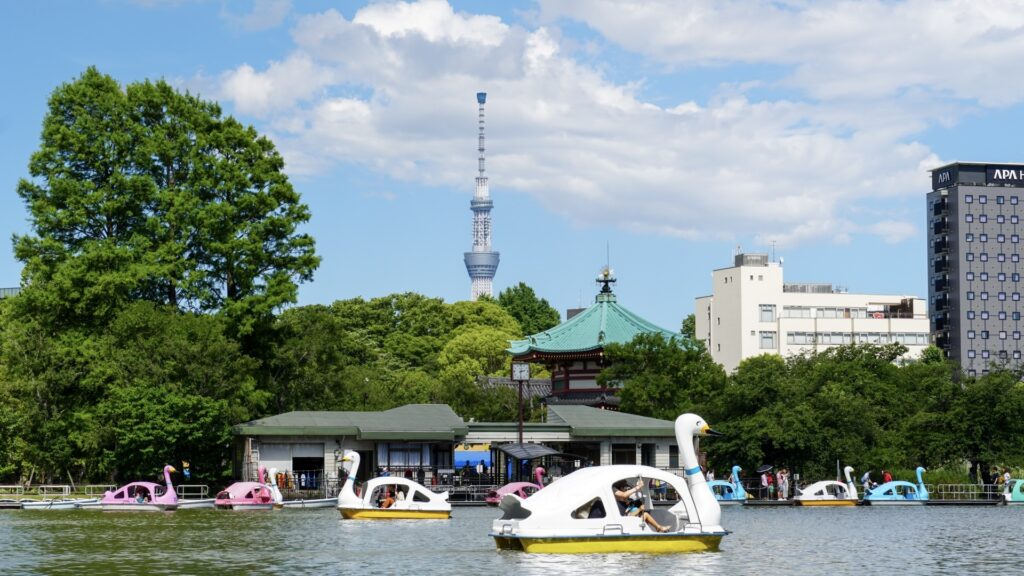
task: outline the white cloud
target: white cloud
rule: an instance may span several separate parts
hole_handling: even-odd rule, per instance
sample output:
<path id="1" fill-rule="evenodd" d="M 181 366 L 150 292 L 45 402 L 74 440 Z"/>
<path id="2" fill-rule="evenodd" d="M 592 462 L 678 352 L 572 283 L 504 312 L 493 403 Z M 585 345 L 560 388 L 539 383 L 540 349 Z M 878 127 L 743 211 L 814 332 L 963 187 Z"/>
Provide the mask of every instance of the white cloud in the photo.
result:
<path id="1" fill-rule="evenodd" d="M 786 99 L 756 99 L 757 79 L 731 86 L 699 101 L 685 93 L 673 101 L 644 99 L 645 78 L 625 83 L 610 80 L 601 69 L 576 59 L 554 28 L 510 26 L 496 17 L 460 13 L 438 0 L 372 4 L 348 19 L 334 10 L 298 18 L 292 32 L 295 52 L 261 70 L 244 65 L 221 75 L 220 95 L 242 113 L 265 117 L 293 172 L 322 170 L 336 163 L 357 162 L 398 178 L 470 190 L 475 169 L 475 91 L 488 91 L 488 172 L 497 195 L 511 189 L 533 195 L 542 205 L 574 221 L 595 226 L 612 225 L 682 238 L 757 238 L 783 246 L 822 240 L 848 243 L 854 234 L 873 234 L 896 243 L 916 234 L 914 226 L 893 215 L 880 222 L 861 207 L 919 197 L 927 185 L 925 170 L 940 163 L 934 152 L 913 138 L 934 123 L 956 121 L 963 104 L 947 98 L 959 81 L 933 82 L 931 72 L 910 74 L 909 57 L 886 43 L 892 27 L 925 9 L 918 2 L 892 3 L 893 19 L 880 18 L 883 5 L 869 1 L 862 6 L 772 3 L 745 9 L 731 2 L 696 3 L 692 9 L 640 2 L 627 10 L 619 3 L 599 2 L 581 13 L 570 0 L 541 3 L 546 23 L 565 13 L 586 14 L 586 23 L 628 48 L 641 41 L 646 25 L 653 57 L 674 66 L 756 61 L 792 67 L 785 83 L 798 89 Z M 844 55 L 854 44 L 878 53 L 862 24 L 875 17 L 886 31 L 880 42 L 894 51 L 889 62 L 874 54 L 883 79 L 866 73 L 864 58 Z M 816 54 L 863 76 L 861 87 L 832 71 L 822 71 L 820 85 L 809 80 Z M 1001 99 L 977 96 L 977 106 Z M 907 68 L 903 84 L 891 80 Z M 772 26 L 793 26 L 788 35 Z M 975 15 L 969 29 L 981 28 Z"/>
<path id="2" fill-rule="evenodd" d="M 292 7 L 292 0 L 252 0 L 252 8 L 248 13 L 238 14 L 227 10 L 227 4 L 222 10 L 221 16 L 227 21 L 248 31 L 259 31 L 277 27 L 284 21 L 291 11 Z"/>

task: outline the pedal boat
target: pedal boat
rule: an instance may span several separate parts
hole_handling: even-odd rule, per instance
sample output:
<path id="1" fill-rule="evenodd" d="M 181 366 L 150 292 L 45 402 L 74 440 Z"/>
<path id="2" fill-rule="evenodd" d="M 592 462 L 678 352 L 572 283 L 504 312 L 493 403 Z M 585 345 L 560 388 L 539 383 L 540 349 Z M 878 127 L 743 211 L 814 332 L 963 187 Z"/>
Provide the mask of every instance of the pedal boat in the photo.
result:
<path id="1" fill-rule="evenodd" d="M 489 491 L 485 499 L 486 504 L 490 506 L 497 506 L 506 494 L 514 494 L 523 499 L 527 498 L 537 491 L 543 488 L 543 477 L 546 472 L 543 467 L 538 466 L 534 471 L 536 482 L 515 482 L 509 483 L 495 490 Z"/>
<path id="2" fill-rule="evenodd" d="M 81 498 L 77 499 L 65 498 L 54 498 L 56 499 L 38 500 L 33 500 L 23 499 L 21 502 L 23 510 L 66 510 L 77 509 L 86 505 L 98 503 L 98 498 Z"/>
<path id="3" fill-rule="evenodd" d="M 916 469 L 918 485 L 904 481 L 890 481 L 866 492 L 863 499 L 863 504 L 875 506 L 884 505 L 923 505 L 929 498 L 929 494 L 923 482 L 922 475 L 926 470 L 922 466 Z"/>
<path id="4" fill-rule="evenodd" d="M 514 550 L 532 553 L 668 553 L 718 550 L 722 537 L 729 533 L 721 527 L 721 509 L 699 467 L 696 455 L 695 435 L 715 434 L 699 415 L 685 414 L 676 419 L 674 426 L 686 479 L 649 466 L 617 465 L 583 468 L 561 478 L 523 501 L 514 495 L 506 495 L 499 505 L 505 515 L 493 522 L 491 533 L 499 550 Z M 666 482 L 681 498 L 669 509 L 653 508 L 649 489 L 642 490 L 645 508 L 658 524 L 669 527 L 666 532 L 657 532 L 638 516 L 622 515 L 615 498 L 612 485 L 624 480 L 633 485 L 638 479 L 646 488 L 653 479 Z"/>
<path id="5" fill-rule="evenodd" d="M 743 469 L 739 466 L 734 464 L 732 471 L 731 480 L 713 480 L 707 483 L 720 505 L 739 505 L 744 503 L 748 496 L 739 479 L 739 472 Z"/>
<path id="6" fill-rule="evenodd" d="M 168 465 L 163 468 L 165 486 L 150 482 L 132 482 L 113 491 L 107 491 L 100 501 L 99 509 L 107 511 L 172 511 L 178 508 L 178 500 L 170 475 L 176 471 L 173 466 Z"/>
<path id="7" fill-rule="evenodd" d="M 355 493 L 354 486 L 359 465 L 359 454 L 347 449 L 341 461 L 350 463 L 351 468 L 338 497 L 338 509 L 344 519 L 449 519 L 451 515 L 451 505 L 448 501 L 448 492 L 437 494 L 411 479 L 389 476 L 375 478 L 365 483 L 360 496 Z M 381 508 L 376 505 L 377 500 L 385 492 L 390 492 L 400 488 L 404 494 L 404 500 L 395 500 L 392 505 L 386 508 Z"/>
<path id="8" fill-rule="evenodd" d="M 305 499 L 285 500 L 282 505 L 284 509 L 314 508 L 332 508 L 338 506 L 338 500 L 337 496 L 332 498 L 312 499 Z"/>
<path id="9" fill-rule="evenodd" d="M 830 480 L 815 482 L 802 489 L 798 489 L 798 493 L 794 498 L 794 504 L 800 506 L 827 506 L 831 507 L 846 506 L 854 506 L 858 504 L 858 493 L 851 475 L 854 470 L 851 466 L 845 466 L 844 471 L 846 483 Z"/>
<path id="10" fill-rule="evenodd" d="M 1018 479 L 1011 480 L 1012 484 L 1008 492 L 1003 494 L 1004 502 L 1008 505 L 1024 505 L 1024 480 Z"/>
<path id="11" fill-rule="evenodd" d="M 214 504 L 215 508 L 240 511 L 259 510 L 269 510 L 282 507 L 283 499 L 281 492 L 275 485 L 263 482 L 236 482 L 217 494 Z M 258 478 L 262 481 L 265 477 L 265 470 L 263 466 L 258 466 Z"/>

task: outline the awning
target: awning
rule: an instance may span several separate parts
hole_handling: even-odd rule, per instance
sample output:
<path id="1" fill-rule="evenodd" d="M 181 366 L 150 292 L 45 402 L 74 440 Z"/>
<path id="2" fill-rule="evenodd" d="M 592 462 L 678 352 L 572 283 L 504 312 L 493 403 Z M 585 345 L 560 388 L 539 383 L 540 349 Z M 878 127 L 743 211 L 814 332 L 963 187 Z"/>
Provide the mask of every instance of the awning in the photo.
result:
<path id="1" fill-rule="evenodd" d="M 534 460 L 548 456 L 557 455 L 564 456 L 573 459 L 583 460 L 589 462 L 588 458 L 576 455 L 560 452 L 552 448 L 542 444 L 526 443 L 514 443 L 510 444 L 497 445 L 496 448 L 505 453 L 511 458 L 519 460 Z"/>

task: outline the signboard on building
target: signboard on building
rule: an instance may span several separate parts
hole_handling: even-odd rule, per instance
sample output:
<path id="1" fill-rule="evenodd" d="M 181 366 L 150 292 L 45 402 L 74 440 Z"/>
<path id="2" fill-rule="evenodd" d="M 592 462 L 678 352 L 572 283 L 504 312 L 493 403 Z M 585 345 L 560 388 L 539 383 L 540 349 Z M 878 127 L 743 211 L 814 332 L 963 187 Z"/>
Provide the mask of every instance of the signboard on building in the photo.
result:
<path id="1" fill-rule="evenodd" d="M 986 182 L 989 184 L 1008 184 L 1016 186 L 1024 186 L 1024 166 L 986 165 Z"/>

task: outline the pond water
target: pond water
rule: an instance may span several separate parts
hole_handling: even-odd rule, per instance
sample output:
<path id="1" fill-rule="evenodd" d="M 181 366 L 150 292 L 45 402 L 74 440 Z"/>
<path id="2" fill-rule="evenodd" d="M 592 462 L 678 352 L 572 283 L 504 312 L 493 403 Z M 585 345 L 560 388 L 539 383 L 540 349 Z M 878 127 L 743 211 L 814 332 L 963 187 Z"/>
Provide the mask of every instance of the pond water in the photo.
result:
<path id="1" fill-rule="evenodd" d="M 717 553 L 662 555 L 534 555 L 496 550 L 487 532 L 500 511 L 492 508 L 456 508 L 449 521 L 343 521 L 335 509 L 250 512 L 191 510 L 168 513 L 117 513 L 94 511 L 0 511 L 0 574 L 305 574 L 556 574 L 585 571 L 589 576 L 604 574 L 747 574 L 762 570 L 782 573 L 859 575 L 878 573 L 921 574 L 1016 573 L 1024 563 L 1024 550 L 1017 536 L 1024 521 L 1024 507 L 723 508 L 723 525 L 730 531 Z"/>

